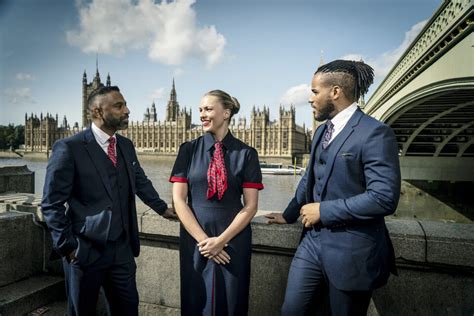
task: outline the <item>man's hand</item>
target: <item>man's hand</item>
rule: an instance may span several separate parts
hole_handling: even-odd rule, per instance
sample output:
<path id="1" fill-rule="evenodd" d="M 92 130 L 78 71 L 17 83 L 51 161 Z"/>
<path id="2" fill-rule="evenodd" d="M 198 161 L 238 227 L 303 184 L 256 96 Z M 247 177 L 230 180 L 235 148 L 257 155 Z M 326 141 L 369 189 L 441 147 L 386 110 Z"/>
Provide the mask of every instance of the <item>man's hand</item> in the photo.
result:
<path id="1" fill-rule="evenodd" d="M 76 260 L 77 260 L 77 257 L 75 255 L 76 250 L 74 250 L 69 254 L 68 254 L 67 258 L 69 261 L 69 263 L 71 263 Z"/>
<path id="2" fill-rule="evenodd" d="M 287 222 L 283 216 L 282 213 L 278 213 L 273 212 L 264 216 L 269 219 L 267 222 L 267 224 L 287 224 Z"/>
<path id="3" fill-rule="evenodd" d="M 178 217 L 173 208 L 169 208 L 161 215 L 165 218 L 169 220 L 178 220 Z"/>
<path id="4" fill-rule="evenodd" d="M 311 203 L 303 205 L 303 206 L 300 211 L 300 214 L 302 218 L 302 223 L 306 228 L 310 228 L 313 224 L 314 225 L 321 221 L 320 220 L 320 203 Z"/>

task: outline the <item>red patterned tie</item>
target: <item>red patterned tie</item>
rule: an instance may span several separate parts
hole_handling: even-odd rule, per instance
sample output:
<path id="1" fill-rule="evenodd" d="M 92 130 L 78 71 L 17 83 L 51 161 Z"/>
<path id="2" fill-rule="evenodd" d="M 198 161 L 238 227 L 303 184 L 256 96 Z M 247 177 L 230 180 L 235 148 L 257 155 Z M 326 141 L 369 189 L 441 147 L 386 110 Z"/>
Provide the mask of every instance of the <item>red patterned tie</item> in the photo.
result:
<path id="1" fill-rule="evenodd" d="M 227 188 L 227 173 L 224 160 L 224 155 L 222 147 L 222 142 L 216 142 L 214 145 L 215 149 L 208 168 L 207 176 L 208 182 L 207 199 L 210 199 L 217 193 L 218 200 L 221 200 Z"/>
<path id="2" fill-rule="evenodd" d="M 115 144 L 116 140 L 114 137 L 110 137 L 109 140 L 109 144 L 107 150 L 107 154 L 109 158 L 112 162 L 112 163 L 116 168 L 117 163 L 116 152 Z"/>

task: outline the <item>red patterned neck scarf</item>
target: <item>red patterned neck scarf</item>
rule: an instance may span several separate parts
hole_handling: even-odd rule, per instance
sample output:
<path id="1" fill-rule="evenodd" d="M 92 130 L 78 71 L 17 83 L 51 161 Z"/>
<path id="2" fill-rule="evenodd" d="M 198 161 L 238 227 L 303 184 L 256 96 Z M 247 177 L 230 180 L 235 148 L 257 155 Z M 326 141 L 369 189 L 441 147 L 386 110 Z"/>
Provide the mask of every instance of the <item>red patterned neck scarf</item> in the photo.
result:
<path id="1" fill-rule="evenodd" d="M 224 160 L 224 155 L 222 146 L 222 142 L 216 142 L 214 145 L 215 149 L 208 168 L 207 176 L 208 182 L 207 199 L 210 199 L 217 193 L 218 200 L 221 200 L 227 188 L 227 173 Z"/>

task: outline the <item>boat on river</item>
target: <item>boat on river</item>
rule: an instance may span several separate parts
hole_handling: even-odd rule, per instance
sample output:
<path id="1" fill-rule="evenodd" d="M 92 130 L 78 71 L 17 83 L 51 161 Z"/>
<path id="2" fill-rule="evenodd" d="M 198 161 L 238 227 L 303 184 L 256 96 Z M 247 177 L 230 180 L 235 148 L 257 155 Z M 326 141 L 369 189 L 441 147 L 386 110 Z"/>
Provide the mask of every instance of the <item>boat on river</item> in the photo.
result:
<path id="1" fill-rule="evenodd" d="M 271 163 L 261 162 L 260 165 L 261 170 L 262 174 L 281 175 L 292 175 L 296 174 L 300 175 L 303 173 L 304 169 L 300 167 L 296 166 L 288 165 L 284 165 L 281 163 Z"/>

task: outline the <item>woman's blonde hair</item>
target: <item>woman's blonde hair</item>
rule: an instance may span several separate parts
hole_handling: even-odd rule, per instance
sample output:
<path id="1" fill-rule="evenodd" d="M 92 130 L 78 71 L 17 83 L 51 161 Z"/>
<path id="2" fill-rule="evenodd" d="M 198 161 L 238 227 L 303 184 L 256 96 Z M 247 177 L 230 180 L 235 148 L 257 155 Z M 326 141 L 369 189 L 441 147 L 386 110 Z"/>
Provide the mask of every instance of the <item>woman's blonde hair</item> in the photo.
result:
<path id="1" fill-rule="evenodd" d="M 231 113 L 229 120 L 235 114 L 239 112 L 240 108 L 240 104 L 238 100 L 234 97 L 230 96 L 229 94 L 224 91 L 220 90 L 211 90 L 204 95 L 207 96 L 213 96 L 217 98 L 218 98 L 219 102 L 223 105 L 224 109 L 228 109 L 232 112 Z"/>

